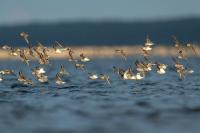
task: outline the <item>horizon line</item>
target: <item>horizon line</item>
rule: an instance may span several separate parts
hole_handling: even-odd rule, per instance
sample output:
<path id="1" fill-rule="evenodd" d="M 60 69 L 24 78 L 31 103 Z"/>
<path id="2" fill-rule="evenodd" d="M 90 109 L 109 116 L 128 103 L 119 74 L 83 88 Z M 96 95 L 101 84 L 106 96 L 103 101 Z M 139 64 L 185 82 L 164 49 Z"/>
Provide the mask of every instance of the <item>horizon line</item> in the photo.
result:
<path id="1" fill-rule="evenodd" d="M 159 22 L 176 21 L 187 20 L 196 19 L 200 19 L 200 16 L 194 15 L 193 16 L 189 16 L 173 17 L 167 18 L 151 19 L 120 19 L 116 18 L 107 19 L 109 18 L 101 19 L 76 19 L 70 20 L 64 19 L 66 20 L 61 20 L 55 21 L 57 20 L 49 21 L 38 21 L 24 22 L 16 22 L 15 24 L 11 23 L 4 23 L 0 24 L 0 27 L 12 27 L 21 26 L 38 25 L 46 25 L 55 24 L 72 23 L 148 23 Z"/>

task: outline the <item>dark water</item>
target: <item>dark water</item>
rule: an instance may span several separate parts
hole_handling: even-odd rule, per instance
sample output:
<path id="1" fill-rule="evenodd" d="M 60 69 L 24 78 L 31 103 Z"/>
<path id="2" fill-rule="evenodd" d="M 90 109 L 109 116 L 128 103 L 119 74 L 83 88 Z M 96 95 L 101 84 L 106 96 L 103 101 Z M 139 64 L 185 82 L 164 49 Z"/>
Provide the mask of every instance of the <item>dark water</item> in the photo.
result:
<path id="1" fill-rule="evenodd" d="M 185 43 L 194 43 L 199 44 L 200 40 L 199 36 L 200 32 L 200 17 L 192 17 L 184 18 L 180 19 L 180 18 L 166 20 L 148 21 L 137 21 L 139 22 L 131 21 L 100 21 L 102 22 L 94 21 L 88 21 L 66 22 L 54 23 L 30 24 L 26 25 L 6 26 L 0 26 L 0 44 L 11 44 L 17 46 L 26 46 L 25 41 L 18 35 L 22 32 L 26 32 L 30 34 L 29 39 L 32 44 L 37 43 L 36 39 L 37 40 L 49 46 L 51 46 L 56 40 L 63 44 L 74 46 L 74 45 L 78 45 L 82 46 L 87 45 L 106 45 L 104 46 L 113 45 L 130 45 L 143 44 L 145 39 L 148 34 L 153 42 L 165 45 L 174 43 L 171 36 L 173 35 L 177 36 L 178 40 Z"/>
<path id="2" fill-rule="evenodd" d="M 50 133 L 57 132 L 88 132 L 92 133 L 101 132 L 111 132 L 115 133 L 128 132 L 161 133 L 196 133 L 200 131 L 200 72 L 199 68 L 200 62 L 199 58 L 190 58 L 190 64 L 196 73 L 188 75 L 184 81 L 179 80 L 179 78 L 170 65 L 166 74 L 161 76 L 156 74 L 155 71 L 148 74 L 144 80 L 138 81 L 121 81 L 116 75 L 112 73 L 112 65 L 127 67 L 136 59 L 134 58 L 126 62 L 125 62 L 120 59 L 99 59 L 87 64 L 88 69 L 98 73 L 108 73 L 111 78 L 112 85 L 110 86 L 101 81 L 94 81 L 88 80 L 86 74 L 83 72 L 75 69 L 66 60 L 55 60 L 51 62 L 56 65 L 52 68 L 47 69 L 50 80 L 50 84 L 39 84 L 35 86 L 22 86 L 11 76 L 7 76 L 6 80 L 0 84 L 0 133 L 11 133 L 46 132 Z M 0 61 L 0 69 L 11 68 L 18 71 L 21 70 L 26 73 L 26 77 L 34 79 L 30 74 L 29 68 L 18 61 Z M 65 78 L 66 84 L 62 86 L 57 86 L 53 81 L 56 71 L 58 70 L 61 63 L 64 64 L 68 71 L 71 72 L 71 76 Z M 156 60 L 161 61 L 164 63 L 172 63 L 171 58 L 157 58 Z"/>

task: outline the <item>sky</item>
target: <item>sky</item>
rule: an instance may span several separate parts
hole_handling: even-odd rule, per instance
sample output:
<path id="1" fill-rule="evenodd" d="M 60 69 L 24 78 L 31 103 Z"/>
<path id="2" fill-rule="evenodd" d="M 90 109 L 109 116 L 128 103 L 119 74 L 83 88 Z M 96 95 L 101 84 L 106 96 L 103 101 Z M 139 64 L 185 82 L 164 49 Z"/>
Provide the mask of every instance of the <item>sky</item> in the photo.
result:
<path id="1" fill-rule="evenodd" d="M 47 22 L 73 21 L 78 21 L 82 20 L 91 21 L 114 20 L 130 21 L 147 20 L 153 20 L 168 19 L 185 17 L 192 16 L 200 16 L 200 0 L 0 0 L 0 25 L 10 25 L 31 23 L 38 22 L 46 23 Z"/>

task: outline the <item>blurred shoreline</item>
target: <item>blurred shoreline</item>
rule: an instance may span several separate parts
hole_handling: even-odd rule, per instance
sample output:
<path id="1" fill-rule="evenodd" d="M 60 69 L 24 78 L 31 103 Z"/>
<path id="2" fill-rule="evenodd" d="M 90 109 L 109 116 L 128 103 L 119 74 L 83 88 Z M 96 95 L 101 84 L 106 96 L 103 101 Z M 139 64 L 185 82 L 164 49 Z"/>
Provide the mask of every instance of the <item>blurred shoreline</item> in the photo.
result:
<path id="1" fill-rule="evenodd" d="M 115 50 L 118 49 L 122 50 L 126 53 L 128 57 L 131 56 L 135 56 L 142 55 L 142 45 L 130 46 L 119 46 L 115 45 L 117 46 L 74 46 L 70 47 L 74 52 L 73 56 L 76 58 L 79 58 L 79 56 L 82 52 L 85 56 L 92 58 L 107 58 L 120 57 L 119 53 L 116 53 Z M 151 52 L 150 53 L 151 56 L 159 56 L 161 57 L 174 56 L 178 55 L 177 51 L 174 47 L 164 46 L 154 46 Z M 56 54 L 52 48 L 48 47 L 49 51 L 48 53 L 51 59 L 52 58 L 67 58 L 65 59 L 69 58 L 68 53 L 68 51 L 64 51 L 64 52 L 60 54 Z M 0 50 L 0 58 L 1 60 L 8 59 L 19 59 L 19 55 L 17 56 L 11 56 L 9 52 L 9 51 L 4 50 Z M 194 47 L 196 52 L 197 52 L 197 55 L 195 55 L 193 51 L 190 49 L 185 47 L 185 55 L 188 56 L 200 56 L 200 46 L 195 45 Z M 26 50 L 27 48 L 20 47 Z"/>

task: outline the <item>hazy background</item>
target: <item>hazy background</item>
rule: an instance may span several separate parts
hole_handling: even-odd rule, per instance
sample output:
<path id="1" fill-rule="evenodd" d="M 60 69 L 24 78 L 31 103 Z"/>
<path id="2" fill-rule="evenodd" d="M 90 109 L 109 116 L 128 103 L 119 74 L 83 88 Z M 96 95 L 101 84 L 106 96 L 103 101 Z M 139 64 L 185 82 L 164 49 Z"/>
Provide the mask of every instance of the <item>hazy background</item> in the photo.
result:
<path id="1" fill-rule="evenodd" d="M 110 45 L 127 44 L 125 45 L 143 43 L 144 39 L 147 34 L 150 35 L 155 42 L 170 44 L 171 42 L 170 36 L 175 35 L 183 41 L 189 41 L 199 43 L 200 39 L 200 7 L 199 9 L 200 1 L 198 0 L 168 0 L 166 1 L 156 0 L 81 0 L 0 0 L 0 43 L 10 43 L 18 45 L 24 45 L 22 40 L 17 35 L 22 31 L 27 31 L 31 36 L 32 40 L 37 40 L 49 44 L 56 40 L 62 41 L 64 43 L 71 45 Z"/>

